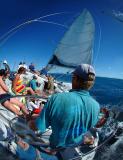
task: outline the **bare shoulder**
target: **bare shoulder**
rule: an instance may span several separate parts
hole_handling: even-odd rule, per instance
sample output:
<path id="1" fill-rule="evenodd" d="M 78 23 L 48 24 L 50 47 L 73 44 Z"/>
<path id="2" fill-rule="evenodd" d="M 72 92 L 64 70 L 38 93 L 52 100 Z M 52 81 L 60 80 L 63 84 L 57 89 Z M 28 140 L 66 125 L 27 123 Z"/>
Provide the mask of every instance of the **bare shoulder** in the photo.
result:
<path id="1" fill-rule="evenodd" d="M 13 81 L 13 82 L 17 81 L 20 77 L 19 73 L 18 75 L 17 73 Z"/>
<path id="2" fill-rule="evenodd" d="M 1 77 L 0 78 L 0 84 L 4 82 L 3 81 Z"/>
<path id="3" fill-rule="evenodd" d="M 15 78 L 19 78 L 21 76 L 18 74 L 16 74 Z"/>

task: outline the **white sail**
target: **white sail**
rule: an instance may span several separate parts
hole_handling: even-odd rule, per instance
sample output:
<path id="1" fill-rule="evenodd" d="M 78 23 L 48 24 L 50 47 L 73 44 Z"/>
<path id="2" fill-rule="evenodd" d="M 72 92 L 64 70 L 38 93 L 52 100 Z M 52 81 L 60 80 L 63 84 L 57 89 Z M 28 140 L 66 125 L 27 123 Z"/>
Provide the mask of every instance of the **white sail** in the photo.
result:
<path id="1" fill-rule="evenodd" d="M 91 64 L 92 60 L 92 54 L 94 38 L 95 28 L 94 22 L 92 17 L 90 13 L 87 9 L 84 9 L 84 10 L 80 15 L 73 23 L 65 34 L 64 36 L 58 45 L 53 55 L 48 64 L 48 66 L 50 69 L 50 73 L 63 73 L 68 72 L 75 68 L 78 64 L 84 63 Z"/>

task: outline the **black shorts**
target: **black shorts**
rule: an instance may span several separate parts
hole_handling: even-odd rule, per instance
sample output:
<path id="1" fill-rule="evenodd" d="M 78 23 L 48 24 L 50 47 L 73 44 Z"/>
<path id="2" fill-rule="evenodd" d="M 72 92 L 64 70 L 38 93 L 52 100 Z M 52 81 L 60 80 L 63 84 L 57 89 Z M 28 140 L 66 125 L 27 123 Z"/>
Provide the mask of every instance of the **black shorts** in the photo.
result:
<path id="1" fill-rule="evenodd" d="M 7 93 L 3 94 L 1 94 L 0 97 L 0 102 L 3 106 L 4 102 L 6 102 L 8 100 L 10 100 L 11 96 L 12 98 L 11 94 Z"/>

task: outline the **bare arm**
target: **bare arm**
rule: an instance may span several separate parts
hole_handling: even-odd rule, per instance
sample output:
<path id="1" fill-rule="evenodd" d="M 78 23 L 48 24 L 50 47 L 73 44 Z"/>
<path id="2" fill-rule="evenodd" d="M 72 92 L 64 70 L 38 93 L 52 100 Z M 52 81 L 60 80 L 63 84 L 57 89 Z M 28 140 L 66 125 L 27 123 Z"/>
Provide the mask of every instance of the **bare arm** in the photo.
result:
<path id="1" fill-rule="evenodd" d="M 15 92 L 16 92 L 16 85 L 20 77 L 18 74 L 17 74 L 14 79 L 12 83 L 12 86 Z"/>
<path id="2" fill-rule="evenodd" d="M 6 92 L 10 91 L 9 90 L 8 88 L 2 79 L 1 77 L 0 80 L 0 85 L 2 89 Z"/>
<path id="3" fill-rule="evenodd" d="M 19 110 L 20 109 L 18 109 L 12 104 L 8 101 L 7 100 L 4 104 L 4 108 L 5 106 L 6 108 L 14 113 L 19 116 L 19 115 L 23 115 L 22 114 Z"/>

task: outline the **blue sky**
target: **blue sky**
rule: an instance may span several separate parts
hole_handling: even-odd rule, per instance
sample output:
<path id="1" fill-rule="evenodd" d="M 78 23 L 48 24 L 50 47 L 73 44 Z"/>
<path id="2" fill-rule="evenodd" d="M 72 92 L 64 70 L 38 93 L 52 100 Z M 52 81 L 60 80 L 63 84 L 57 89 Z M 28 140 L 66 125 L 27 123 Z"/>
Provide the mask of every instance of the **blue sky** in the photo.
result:
<path id="1" fill-rule="evenodd" d="M 0 0 L 0 37 L 14 27 L 22 23 L 35 18 L 58 12 L 68 12 L 66 13 L 45 18 L 42 20 L 51 21 L 58 23 L 69 26 L 75 18 L 82 12 L 83 8 L 89 9 L 93 16 L 96 24 L 96 29 L 94 51 L 94 65 L 98 76 L 121 78 L 123 79 L 123 44 L 123 23 L 119 22 L 110 14 L 112 10 L 118 10 L 123 11 L 123 4 L 122 0 L 10 0 Z M 29 65 L 32 61 L 38 69 L 46 65 L 48 61 L 55 49 L 58 43 L 64 34 L 67 28 L 61 26 L 45 23 L 39 23 L 35 22 L 20 29 L 7 40 L 5 39 L 0 41 L 0 60 L 6 59 L 10 65 L 12 69 L 17 67 L 17 66 L 20 61 L 24 61 Z"/>

